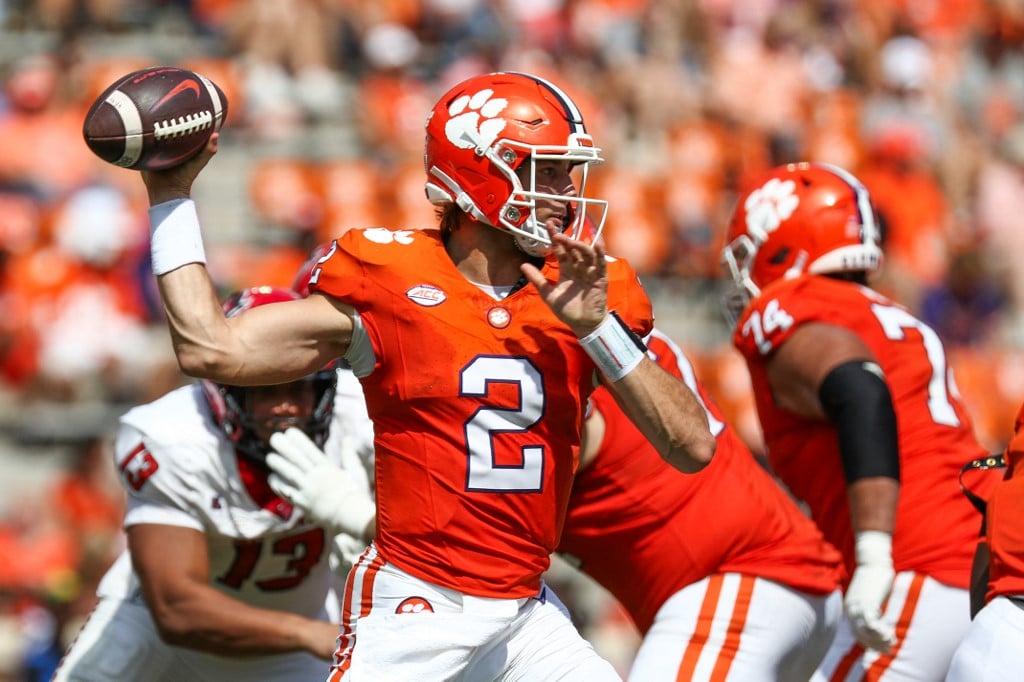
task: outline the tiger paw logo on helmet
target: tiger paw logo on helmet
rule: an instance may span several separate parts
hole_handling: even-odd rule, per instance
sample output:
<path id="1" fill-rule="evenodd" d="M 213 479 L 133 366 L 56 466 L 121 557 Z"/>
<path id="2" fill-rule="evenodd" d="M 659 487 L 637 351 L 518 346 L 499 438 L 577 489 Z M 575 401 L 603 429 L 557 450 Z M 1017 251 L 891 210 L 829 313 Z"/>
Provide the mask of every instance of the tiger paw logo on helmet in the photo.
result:
<path id="1" fill-rule="evenodd" d="M 446 138 L 455 146 L 462 149 L 486 149 L 495 141 L 506 125 L 506 120 L 496 117 L 508 106 L 508 100 L 503 98 L 490 99 L 494 93 L 492 89 L 484 89 L 471 96 L 464 95 L 452 102 L 448 109 L 450 119 L 445 125 Z"/>
<path id="2" fill-rule="evenodd" d="M 791 180 L 783 181 L 777 178 L 772 178 L 760 188 L 752 192 L 747 198 L 744 204 L 747 230 L 753 236 L 765 239 L 769 233 L 777 229 L 782 222 L 792 216 L 801 201 L 795 193 L 795 182 Z"/>

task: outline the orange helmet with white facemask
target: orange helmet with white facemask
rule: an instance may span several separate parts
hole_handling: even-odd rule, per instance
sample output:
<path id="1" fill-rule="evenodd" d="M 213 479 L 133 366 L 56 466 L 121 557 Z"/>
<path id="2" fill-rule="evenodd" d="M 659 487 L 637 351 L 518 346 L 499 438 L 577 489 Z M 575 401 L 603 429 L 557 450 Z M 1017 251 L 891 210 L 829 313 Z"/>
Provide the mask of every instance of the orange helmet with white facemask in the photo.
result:
<path id="1" fill-rule="evenodd" d="M 556 201 L 567 205 L 562 225 L 569 235 L 579 239 L 583 232 L 583 222 L 589 208 L 597 208 L 595 239 L 603 227 L 607 201 L 584 197 L 588 167 L 603 161 L 584 125 L 582 114 L 567 94 L 546 80 L 523 73 L 508 72 L 483 75 L 465 80 L 448 91 L 438 102 L 427 119 L 424 163 L 427 176 L 426 195 L 435 206 L 452 202 L 476 220 L 511 233 L 523 250 L 532 255 L 543 255 L 551 243 L 543 222 L 534 213 L 538 200 Z M 567 161 L 582 171 L 574 194 L 566 196 L 538 191 L 536 165 L 541 160 Z M 517 175 L 525 163 L 529 173 Z"/>
<path id="2" fill-rule="evenodd" d="M 734 321 L 748 304 L 765 286 L 778 279 L 795 277 L 805 273 L 873 272 L 880 267 L 882 259 L 877 222 L 867 189 L 858 179 L 843 169 L 825 164 L 793 163 L 773 169 L 740 198 L 732 216 L 721 260 L 736 286 L 726 295 L 726 313 Z"/>

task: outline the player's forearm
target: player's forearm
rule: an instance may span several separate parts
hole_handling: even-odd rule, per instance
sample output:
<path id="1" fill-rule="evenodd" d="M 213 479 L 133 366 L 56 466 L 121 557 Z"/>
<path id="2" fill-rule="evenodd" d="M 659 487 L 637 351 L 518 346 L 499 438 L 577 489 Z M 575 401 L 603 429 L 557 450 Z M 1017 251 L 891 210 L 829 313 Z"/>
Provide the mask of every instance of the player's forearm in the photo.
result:
<path id="1" fill-rule="evenodd" d="M 219 369 L 224 354 L 217 351 L 221 344 L 220 338 L 227 334 L 227 324 L 211 280 L 205 268 L 200 264 L 189 264 L 176 269 L 157 278 L 175 353 L 182 371 L 191 376 L 217 379 L 224 371 Z"/>
<path id="2" fill-rule="evenodd" d="M 254 607 L 233 599 L 210 588 L 197 591 L 193 594 L 151 607 L 160 635 L 168 644 L 222 655 L 239 657 L 298 651 L 304 651 L 328 660 L 338 631 L 335 624 L 310 619 L 291 613 Z"/>
<path id="3" fill-rule="evenodd" d="M 890 533 L 894 531 L 899 491 L 899 481 L 885 476 L 876 476 L 858 479 L 847 487 L 852 528 L 855 533 L 863 531 L 880 531 Z"/>
<path id="4" fill-rule="evenodd" d="M 606 382 L 623 410 L 667 462 L 683 472 L 692 473 L 700 470 L 709 463 L 715 451 L 716 441 L 709 428 L 705 411 L 691 390 L 682 382 L 645 357 L 634 369 L 616 382 Z"/>

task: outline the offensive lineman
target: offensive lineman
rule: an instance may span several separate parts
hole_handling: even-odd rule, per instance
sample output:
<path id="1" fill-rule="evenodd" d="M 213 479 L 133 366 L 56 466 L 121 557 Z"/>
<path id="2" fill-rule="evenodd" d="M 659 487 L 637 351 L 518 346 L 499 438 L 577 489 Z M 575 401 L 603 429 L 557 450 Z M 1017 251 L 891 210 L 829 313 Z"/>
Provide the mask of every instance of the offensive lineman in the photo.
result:
<path id="1" fill-rule="evenodd" d="M 850 579 L 844 594 L 845 618 L 816 680 L 938 680 L 945 676 L 952 655 L 969 624 L 969 577 L 979 524 L 978 514 L 959 490 L 958 476 L 963 462 L 986 454 L 974 435 L 969 414 L 954 390 L 943 345 L 937 334 L 903 307 L 867 287 L 867 276 L 881 266 L 878 229 L 868 192 L 859 180 L 842 169 L 821 164 L 797 163 L 774 168 L 739 199 L 722 256 L 735 285 L 727 311 L 739 316 L 732 340 L 747 362 L 772 469 L 799 500 L 804 501 L 828 541 L 842 552 Z"/>
<path id="2" fill-rule="evenodd" d="M 714 461 L 698 474 L 683 475 L 664 464 L 606 391 L 600 389 L 592 396 L 582 452 L 559 549 L 619 600 L 644 636 L 628 677 L 635 682 L 729 679 L 766 682 L 808 680 L 827 652 L 841 619 L 840 581 L 844 572 L 839 552 L 824 540 L 821 533 L 755 459 L 698 382 L 690 363 L 679 347 L 656 329 L 645 340 L 652 358 L 687 384 L 704 404 L 711 429 L 718 441 Z"/>

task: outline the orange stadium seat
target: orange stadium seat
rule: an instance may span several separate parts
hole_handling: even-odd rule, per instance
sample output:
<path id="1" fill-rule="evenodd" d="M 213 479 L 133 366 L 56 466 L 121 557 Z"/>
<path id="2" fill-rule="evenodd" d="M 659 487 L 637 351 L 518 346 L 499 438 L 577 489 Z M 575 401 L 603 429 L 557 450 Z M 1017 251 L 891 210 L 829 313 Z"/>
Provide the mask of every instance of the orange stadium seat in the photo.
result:
<path id="1" fill-rule="evenodd" d="M 1011 436 L 1015 415 L 1024 398 L 1024 351 L 1007 348 L 976 348 L 962 347 L 948 350 L 948 359 L 958 389 L 971 415 L 977 437 L 991 452 L 1002 451 Z"/>
<path id="2" fill-rule="evenodd" d="M 325 209 L 323 219 L 317 227 L 318 241 L 329 241 L 351 228 L 387 225 L 388 215 L 384 207 L 386 198 L 381 189 L 384 183 L 381 173 L 373 163 L 357 159 L 348 159 L 326 162 L 317 167 L 317 177 Z"/>
<path id="3" fill-rule="evenodd" d="M 594 186 L 585 188 L 588 195 L 605 198 L 609 203 L 609 214 L 603 233 L 606 248 L 610 254 L 628 260 L 640 275 L 660 272 L 669 254 L 671 239 L 671 226 L 665 218 L 654 183 L 631 168 L 608 166 L 595 173 L 590 181 Z"/>
<path id="4" fill-rule="evenodd" d="M 249 179 L 249 195 L 251 203 L 259 217 L 271 226 L 302 231 L 314 230 L 324 216 L 324 202 L 320 190 L 316 166 L 302 159 L 272 157 L 261 160 L 253 167 Z"/>
<path id="5" fill-rule="evenodd" d="M 434 207 L 425 197 L 424 186 L 426 178 L 421 161 L 408 161 L 389 173 L 391 181 L 386 188 L 388 199 L 385 204 L 391 206 L 390 217 L 387 226 L 398 229 L 416 229 L 433 228 L 438 225 Z"/>

